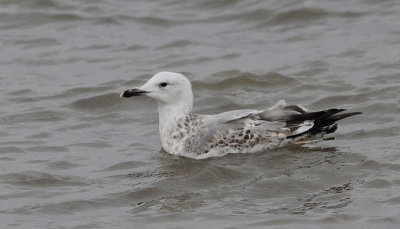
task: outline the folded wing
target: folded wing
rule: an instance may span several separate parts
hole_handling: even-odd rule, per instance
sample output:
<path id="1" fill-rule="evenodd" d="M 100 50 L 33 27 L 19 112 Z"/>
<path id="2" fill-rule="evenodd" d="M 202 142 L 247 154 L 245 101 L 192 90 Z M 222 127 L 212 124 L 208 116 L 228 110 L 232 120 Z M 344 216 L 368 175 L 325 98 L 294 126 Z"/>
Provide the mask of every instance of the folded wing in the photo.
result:
<path id="1" fill-rule="evenodd" d="M 275 145 L 280 145 L 284 142 L 297 142 L 302 140 L 319 139 L 325 134 L 333 133 L 337 128 L 336 121 L 353 115 L 362 114 L 359 112 L 338 114 L 346 109 L 332 109 L 314 112 L 311 112 L 301 106 L 295 105 L 288 105 L 282 100 L 269 109 L 261 111 L 255 110 L 239 110 L 227 112 L 215 115 L 208 115 L 202 116 L 203 125 L 194 132 L 187 139 L 187 146 L 190 150 L 199 154 L 207 153 L 211 148 L 228 146 L 230 144 L 239 148 L 242 144 L 247 144 L 251 147 L 255 144 Z"/>

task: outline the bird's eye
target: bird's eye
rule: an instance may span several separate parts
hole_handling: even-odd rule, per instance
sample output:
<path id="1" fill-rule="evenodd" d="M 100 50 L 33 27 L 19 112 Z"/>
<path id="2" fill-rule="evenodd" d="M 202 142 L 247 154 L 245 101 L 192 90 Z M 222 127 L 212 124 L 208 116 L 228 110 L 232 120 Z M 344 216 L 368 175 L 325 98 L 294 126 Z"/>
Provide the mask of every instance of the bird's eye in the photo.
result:
<path id="1" fill-rule="evenodd" d="M 162 87 L 165 87 L 169 84 L 165 82 L 161 82 L 163 83 L 160 83 L 161 88 Z"/>

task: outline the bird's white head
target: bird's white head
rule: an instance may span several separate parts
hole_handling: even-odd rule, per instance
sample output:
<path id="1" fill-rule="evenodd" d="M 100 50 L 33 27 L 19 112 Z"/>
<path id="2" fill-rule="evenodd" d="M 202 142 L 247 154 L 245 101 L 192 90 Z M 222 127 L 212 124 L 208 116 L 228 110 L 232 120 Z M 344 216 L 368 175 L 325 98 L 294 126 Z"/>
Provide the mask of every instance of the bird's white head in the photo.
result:
<path id="1" fill-rule="evenodd" d="M 159 72 L 150 79 L 142 86 L 138 89 L 129 89 L 125 91 L 121 94 L 121 97 L 128 97 L 145 95 L 154 99 L 159 103 L 159 107 L 170 106 L 176 107 L 176 109 L 187 109 L 191 110 L 193 106 L 193 95 L 190 81 L 183 75 L 178 73 L 168 72 Z"/>
<path id="2" fill-rule="evenodd" d="M 158 104 L 159 118 L 159 125 L 160 135 L 163 146 L 163 148 L 169 152 L 174 152 L 175 148 L 180 143 L 176 140 L 171 142 L 170 135 L 172 130 L 178 125 L 178 121 L 184 119 L 188 114 L 192 114 L 193 102 L 193 95 L 190 81 L 184 76 L 182 74 L 170 72 L 161 72 L 156 74 L 143 85 L 139 88 L 129 89 L 121 93 L 121 97 L 143 96 L 142 95 L 150 97 L 156 100 Z"/>

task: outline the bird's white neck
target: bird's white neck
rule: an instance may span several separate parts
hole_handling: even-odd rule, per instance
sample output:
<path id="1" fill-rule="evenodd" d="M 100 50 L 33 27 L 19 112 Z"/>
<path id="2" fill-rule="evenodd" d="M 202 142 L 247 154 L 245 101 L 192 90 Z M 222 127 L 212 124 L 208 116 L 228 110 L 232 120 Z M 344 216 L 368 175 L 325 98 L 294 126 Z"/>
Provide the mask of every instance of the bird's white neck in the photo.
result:
<path id="1" fill-rule="evenodd" d="M 183 123 L 187 117 L 193 114 L 192 111 L 193 105 L 191 100 L 188 104 L 187 100 L 186 103 L 180 102 L 172 104 L 158 103 L 159 119 L 159 128 L 161 141 L 164 149 L 170 153 L 176 154 L 177 149 L 182 139 L 182 135 L 184 134 L 183 129 Z"/>

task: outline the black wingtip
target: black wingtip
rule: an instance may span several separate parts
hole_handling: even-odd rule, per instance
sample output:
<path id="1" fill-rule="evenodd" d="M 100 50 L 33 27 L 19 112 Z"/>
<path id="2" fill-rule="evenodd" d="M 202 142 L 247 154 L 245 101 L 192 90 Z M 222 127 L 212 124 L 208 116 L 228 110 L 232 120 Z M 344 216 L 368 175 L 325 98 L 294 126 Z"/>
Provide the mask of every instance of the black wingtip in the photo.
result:
<path id="1" fill-rule="evenodd" d="M 347 113 L 335 115 L 329 117 L 328 119 L 334 121 L 334 122 L 345 118 L 353 116 L 362 114 L 362 112 L 350 112 L 352 113 Z"/>
<path id="2" fill-rule="evenodd" d="M 297 134 L 288 136 L 287 138 L 296 138 L 302 136 L 311 135 L 309 136 L 314 135 L 321 132 L 325 132 L 326 134 L 333 133 L 337 130 L 337 126 L 336 121 L 352 116 L 362 114 L 362 112 L 354 112 L 341 114 L 337 114 L 339 113 L 346 110 L 347 109 L 330 109 L 323 111 L 315 112 L 308 114 L 302 116 L 307 117 L 307 116 L 315 118 L 314 119 L 314 126 L 310 129 L 302 133 Z"/>

